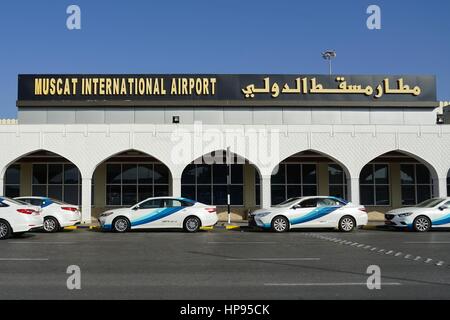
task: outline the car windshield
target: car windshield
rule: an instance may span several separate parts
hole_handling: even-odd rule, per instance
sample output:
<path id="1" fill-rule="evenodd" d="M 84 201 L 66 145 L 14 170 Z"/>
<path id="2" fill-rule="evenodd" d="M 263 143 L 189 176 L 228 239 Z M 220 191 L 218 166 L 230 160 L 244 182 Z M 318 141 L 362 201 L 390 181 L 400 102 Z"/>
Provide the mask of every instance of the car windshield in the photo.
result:
<path id="1" fill-rule="evenodd" d="M 445 200 L 446 199 L 438 198 L 434 198 L 425 201 L 417 205 L 416 207 L 421 208 L 431 208 L 436 206 Z"/>
<path id="2" fill-rule="evenodd" d="M 272 207 L 281 208 L 288 207 L 292 205 L 296 202 L 298 202 L 301 198 L 299 197 L 295 197 L 297 198 L 291 198 L 277 205 L 275 205 Z"/>

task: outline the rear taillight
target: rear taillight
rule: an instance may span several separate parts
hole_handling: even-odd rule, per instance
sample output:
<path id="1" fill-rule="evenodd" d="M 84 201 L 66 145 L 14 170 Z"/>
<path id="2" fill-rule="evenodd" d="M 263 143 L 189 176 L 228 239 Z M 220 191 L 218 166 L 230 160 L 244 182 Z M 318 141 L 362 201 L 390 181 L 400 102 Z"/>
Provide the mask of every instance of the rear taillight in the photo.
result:
<path id="1" fill-rule="evenodd" d="M 216 213 L 216 208 L 206 208 L 204 209 L 210 213 Z"/>
<path id="2" fill-rule="evenodd" d="M 61 207 L 62 211 L 63 210 L 74 212 L 78 211 L 78 209 L 74 207 Z"/>
<path id="3" fill-rule="evenodd" d="M 17 212 L 24 214 L 26 214 L 30 215 L 36 212 L 35 210 L 31 209 L 17 209 Z"/>

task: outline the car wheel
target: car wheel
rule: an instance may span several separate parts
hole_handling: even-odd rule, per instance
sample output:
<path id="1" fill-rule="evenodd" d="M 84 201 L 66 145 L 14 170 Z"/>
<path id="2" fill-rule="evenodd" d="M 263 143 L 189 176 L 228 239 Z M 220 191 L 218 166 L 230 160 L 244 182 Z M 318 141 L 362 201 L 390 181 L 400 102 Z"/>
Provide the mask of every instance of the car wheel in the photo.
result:
<path id="1" fill-rule="evenodd" d="M 59 231 L 60 227 L 58 222 L 55 218 L 51 217 L 48 217 L 44 219 L 43 228 L 45 232 L 49 233 L 53 233 Z"/>
<path id="2" fill-rule="evenodd" d="M 338 227 L 340 232 L 352 232 L 356 227 L 356 223 L 354 218 L 350 216 L 345 216 L 340 219 Z"/>
<path id="3" fill-rule="evenodd" d="M 122 233 L 127 232 L 130 228 L 131 227 L 130 223 L 128 219 L 124 217 L 119 217 L 114 220 L 112 227 L 114 232 Z"/>
<path id="4" fill-rule="evenodd" d="M 272 231 L 280 233 L 285 232 L 289 230 L 289 223 L 288 219 L 282 216 L 276 216 L 272 221 Z"/>
<path id="5" fill-rule="evenodd" d="M 0 240 L 4 239 L 8 239 L 12 234 L 12 229 L 7 221 L 0 220 Z"/>
<path id="6" fill-rule="evenodd" d="M 196 232 L 200 229 L 201 223 L 200 219 L 198 217 L 192 216 L 185 219 L 183 227 L 186 232 Z"/>
<path id="7" fill-rule="evenodd" d="M 428 232 L 431 228 L 432 223 L 431 222 L 429 218 L 425 216 L 419 216 L 414 220 L 413 225 L 414 231 L 419 232 Z"/>

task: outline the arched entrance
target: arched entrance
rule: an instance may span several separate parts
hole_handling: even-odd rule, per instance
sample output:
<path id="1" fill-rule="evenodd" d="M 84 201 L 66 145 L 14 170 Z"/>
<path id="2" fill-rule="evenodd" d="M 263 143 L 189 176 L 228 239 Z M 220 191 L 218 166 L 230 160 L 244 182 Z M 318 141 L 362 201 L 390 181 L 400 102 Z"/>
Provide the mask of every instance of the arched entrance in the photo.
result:
<path id="1" fill-rule="evenodd" d="M 65 158 L 55 153 L 44 150 L 39 150 L 23 156 L 11 163 L 5 171 L 4 180 L 4 195 L 8 197 L 29 196 L 43 196 L 52 198 L 76 205 L 81 205 L 81 177 L 79 169 L 71 162 Z"/>
<path id="2" fill-rule="evenodd" d="M 231 154 L 231 165 L 227 166 L 226 156 L 226 152 L 222 150 L 218 150 L 205 155 L 195 160 L 187 166 L 183 171 L 181 179 L 181 193 L 183 197 L 193 199 L 200 202 L 218 206 L 219 217 L 222 218 L 227 210 L 227 176 L 230 175 L 230 199 L 232 212 L 240 218 L 245 218 L 248 210 L 256 208 L 260 205 L 260 192 L 259 185 L 260 175 L 258 169 L 246 159 L 234 153 Z"/>
<path id="3" fill-rule="evenodd" d="M 404 206 L 412 206 L 431 198 L 437 196 L 436 185 L 437 175 L 434 169 L 423 161 L 408 154 L 400 151 L 393 151 L 384 154 L 378 157 L 363 167 L 360 173 L 359 181 L 360 183 L 360 198 L 361 204 L 367 206 L 374 211 L 385 212 L 393 208 L 398 208 Z"/>
<path id="4" fill-rule="evenodd" d="M 94 172 L 92 182 L 92 197 L 93 215 L 96 216 L 109 208 L 128 207 L 148 198 L 162 196 L 169 196 L 171 188 L 172 178 L 171 172 L 167 166 L 157 159 L 145 153 L 135 150 L 128 150 L 112 156 L 98 164 Z"/>
<path id="5" fill-rule="evenodd" d="M 348 189 L 347 182 L 348 172 L 345 167 L 326 155 L 312 150 L 308 150 L 293 155 L 283 160 L 273 172 L 271 180 L 271 197 L 272 205 L 275 205 L 293 197 L 306 196 L 315 196 L 319 195 L 326 196 L 330 195 L 346 199 L 348 198 Z"/>

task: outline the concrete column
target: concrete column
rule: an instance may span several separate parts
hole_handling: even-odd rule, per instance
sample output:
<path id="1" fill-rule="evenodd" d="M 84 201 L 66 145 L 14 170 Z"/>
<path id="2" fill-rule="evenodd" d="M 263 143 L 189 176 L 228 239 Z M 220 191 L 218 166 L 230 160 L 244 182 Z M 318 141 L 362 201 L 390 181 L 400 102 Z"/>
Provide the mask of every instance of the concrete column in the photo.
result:
<path id="1" fill-rule="evenodd" d="M 328 196 L 329 194 L 329 182 L 328 167 L 328 163 L 323 163 L 321 162 L 317 164 L 318 175 L 318 195 L 321 196 Z"/>
<path id="2" fill-rule="evenodd" d="M 391 163 L 389 167 L 390 173 L 390 183 L 391 203 L 391 207 L 395 208 L 399 208 L 402 207 L 402 200 L 401 183 L 401 179 L 400 164 L 398 163 Z"/>
<path id="3" fill-rule="evenodd" d="M 244 175 L 243 185 L 243 190 L 244 196 L 243 194 L 244 203 L 243 203 L 245 208 L 252 208 L 256 206 L 255 191 L 255 173 L 256 175 L 255 169 L 252 165 L 248 164 L 243 165 Z"/>
<path id="4" fill-rule="evenodd" d="M 4 178 L 2 177 L 0 177 L 0 187 L 1 193 L 3 196 L 5 192 L 4 185 Z"/>
<path id="5" fill-rule="evenodd" d="M 30 163 L 24 163 L 20 165 L 20 196 L 32 196 L 32 164 Z"/>
<path id="6" fill-rule="evenodd" d="M 106 164 L 104 163 L 99 165 L 96 169 L 94 173 L 94 202 L 92 205 L 96 206 L 94 207 L 102 208 L 106 207 Z"/>
<path id="7" fill-rule="evenodd" d="M 82 213 L 82 223 L 91 223 L 91 197 L 92 179 L 90 178 L 82 178 L 82 203 L 81 207 Z"/>
<path id="8" fill-rule="evenodd" d="M 438 193 L 434 192 L 436 193 L 434 194 L 444 198 L 448 196 L 447 185 L 447 180 L 446 176 L 445 178 L 440 177 L 440 178 L 436 180 L 438 180 Z"/>
<path id="9" fill-rule="evenodd" d="M 261 176 L 260 192 L 261 206 L 263 208 L 269 208 L 271 205 L 271 176 Z"/>
<path id="10" fill-rule="evenodd" d="M 171 195 L 174 197 L 181 197 L 181 177 L 174 177 L 173 179 L 172 177 L 171 188 Z"/>
<path id="11" fill-rule="evenodd" d="M 353 178 L 351 177 L 347 179 L 347 185 L 351 188 L 349 189 L 350 195 L 350 201 L 355 204 L 358 205 L 360 204 L 360 192 L 359 177 L 357 178 Z"/>

